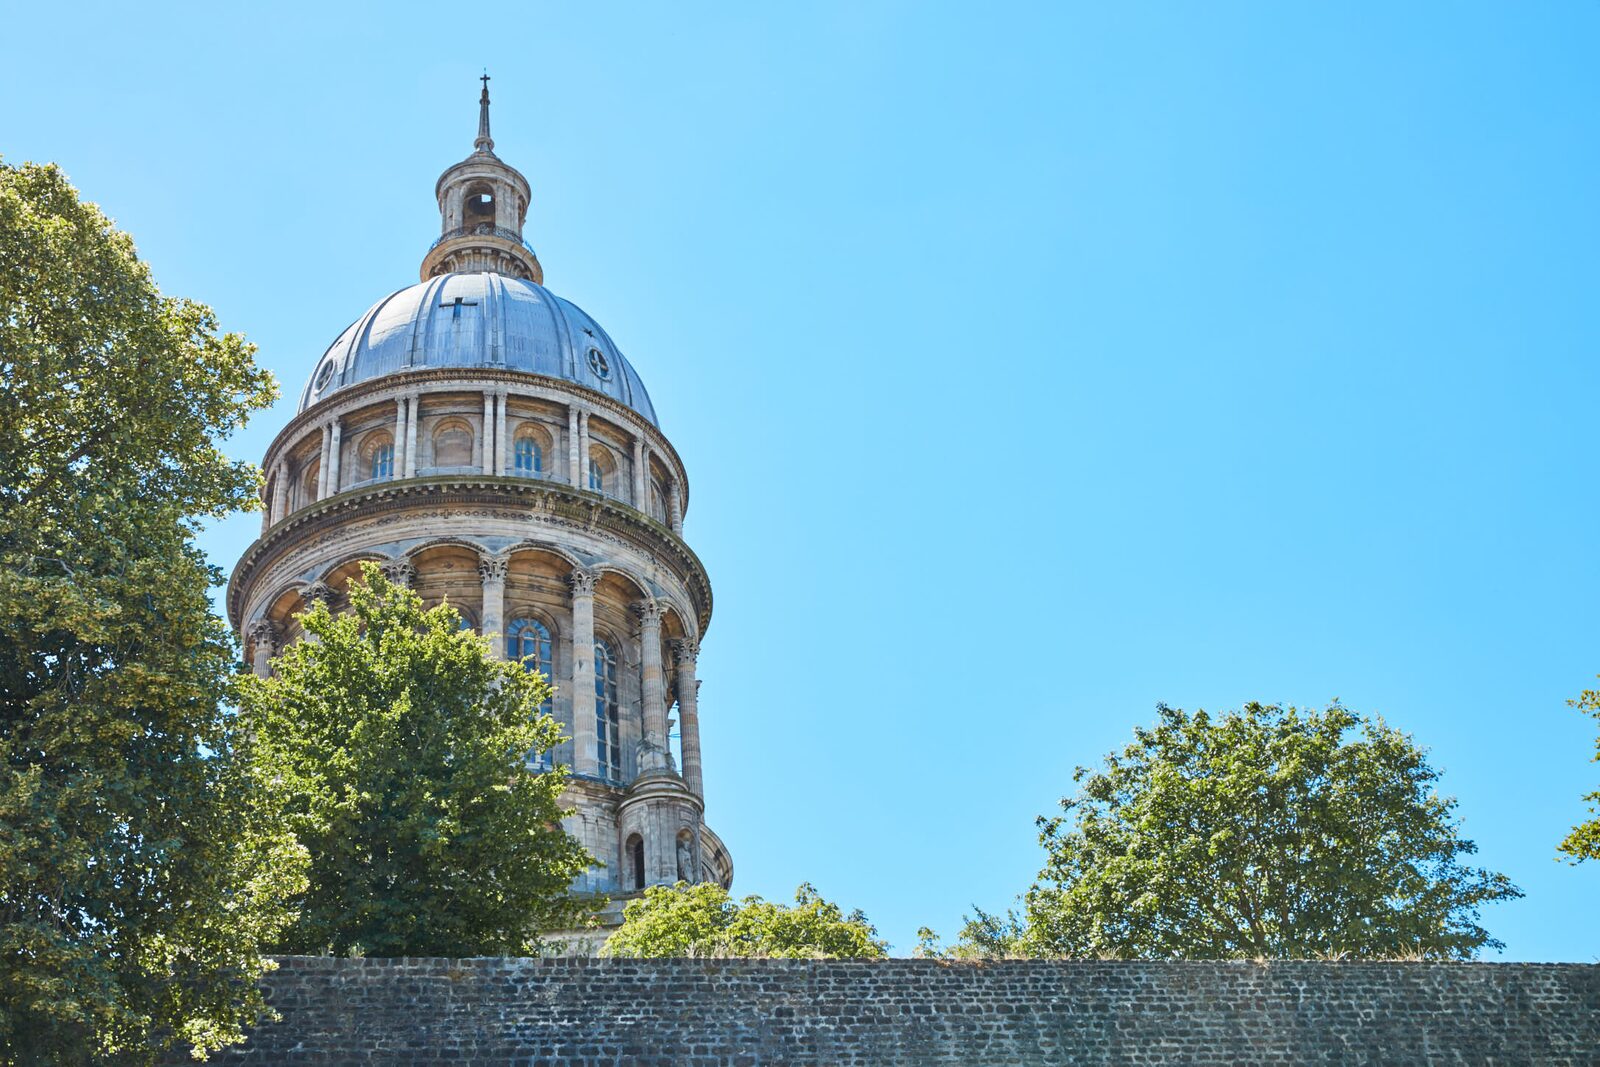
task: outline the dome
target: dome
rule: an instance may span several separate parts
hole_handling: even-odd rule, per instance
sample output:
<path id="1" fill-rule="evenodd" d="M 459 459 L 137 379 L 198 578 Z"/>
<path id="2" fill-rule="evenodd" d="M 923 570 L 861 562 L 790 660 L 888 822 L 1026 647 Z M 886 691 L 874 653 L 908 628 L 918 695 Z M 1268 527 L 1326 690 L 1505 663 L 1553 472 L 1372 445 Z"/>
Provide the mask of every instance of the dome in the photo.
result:
<path id="1" fill-rule="evenodd" d="M 614 398 L 656 424 L 656 416 L 642 381 L 602 328 L 581 309 L 532 281 L 491 273 L 447 273 L 400 290 L 379 301 L 340 335 L 319 361 L 303 391 L 298 410 L 302 411 L 354 384 L 409 370 L 444 367 L 476 367 L 527 372 L 570 381 Z"/>

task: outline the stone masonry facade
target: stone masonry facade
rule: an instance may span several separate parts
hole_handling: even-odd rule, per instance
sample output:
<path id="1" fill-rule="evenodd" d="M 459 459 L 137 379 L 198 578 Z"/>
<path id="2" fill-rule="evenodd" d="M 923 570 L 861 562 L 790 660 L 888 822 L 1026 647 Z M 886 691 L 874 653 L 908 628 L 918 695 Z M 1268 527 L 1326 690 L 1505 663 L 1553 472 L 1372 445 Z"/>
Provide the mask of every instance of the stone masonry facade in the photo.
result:
<path id="1" fill-rule="evenodd" d="M 531 959 L 373 960 L 291 957 L 264 980 L 269 999 L 283 1018 L 219 1057 L 224 1064 L 579 1065 L 586 1067 L 674 1067 L 1010 1065 L 1583 1065 L 1600 1064 L 1600 966 L 1566 964 L 1239 962 L 1044 962 Z"/>

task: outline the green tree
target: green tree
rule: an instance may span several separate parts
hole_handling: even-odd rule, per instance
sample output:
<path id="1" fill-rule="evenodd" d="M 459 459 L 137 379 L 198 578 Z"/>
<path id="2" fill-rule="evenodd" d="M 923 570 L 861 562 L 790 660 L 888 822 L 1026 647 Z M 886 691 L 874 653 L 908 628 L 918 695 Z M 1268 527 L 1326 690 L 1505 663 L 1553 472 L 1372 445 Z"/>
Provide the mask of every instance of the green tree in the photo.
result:
<path id="1" fill-rule="evenodd" d="M 679 883 L 674 886 L 653 886 L 625 907 L 623 925 L 607 939 L 602 953 L 622 957 L 683 957 L 878 958 L 885 955 L 886 945 L 877 938 L 875 929 L 858 909 L 847 915 L 837 905 L 824 900 L 810 884 L 797 888 L 794 907 L 772 903 L 753 895 L 736 902 L 720 885 Z"/>
<path id="2" fill-rule="evenodd" d="M 255 505 L 260 473 L 224 457 L 216 442 L 272 401 L 276 387 L 238 335 L 220 335 L 208 308 L 160 293 L 129 239 L 78 195 L 55 166 L 0 165 L 0 1061 L 30 1063 L 142 1062 L 174 1042 L 210 1049 L 236 1039 L 263 1007 L 253 980 L 271 965 L 257 949 L 288 918 L 284 902 L 300 880 L 303 857 L 269 809 L 253 802 L 248 757 L 220 701 L 238 663 L 230 632 L 212 612 L 207 589 L 221 580 L 192 541 L 198 521 Z"/>
<path id="3" fill-rule="evenodd" d="M 1465 959 L 1484 947 L 1501 948 L 1477 922 L 1481 905 L 1522 895 L 1503 875 L 1463 865 L 1476 846 L 1460 836 L 1453 801 L 1434 791 L 1439 776 L 1407 734 L 1333 704 L 1321 712 L 1252 704 L 1218 718 L 1161 706 L 1156 726 L 1135 730 L 1135 742 L 1096 770 L 1078 768 L 1079 793 L 1062 801 L 1063 816 L 1039 820 L 1048 863 L 1025 898 L 1025 926 L 994 924 L 1002 944 L 1008 937 L 1030 955 L 1060 957 L 1181 958 L 1435 957 Z"/>
<path id="4" fill-rule="evenodd" d="M 310 852 L 309 885 L 299 901 L 299 915 L 277 944 L 285 952 L 433 956 L 516 954 L 531 950 L 539 933 L 575 922 L 583 905 L 567 889 L 593 860 L 560 826 L 564 769 L 539 774 L 528 761 L 560 740 L 558 725 L 538 708 L 551 691 L 544 676 L 492 657 L 487 640 L 461 629 L 460 615 L 446 604 L 427 611 L 414 591 L 388 581 L 370 562 L 349 586 L 350 611 L 334 616 L 320 603 L 300 618 L 307 635 L 276 660 L 274 676 L 241 680 L 243 721 L 254 731 L 262 776 L 273 781 L 296 836 Z"/>
<path id="5" fill-rule="evenodd" d="M 1575 826 L 1560 844 L 1559 849 L 1573 858 L 1573 862 L 1580 862 L 1585 859 L 1600 859 L 1600 789 L 1585 795 L 1583 799 L 1589 802 L 1592 818 Z M 1586 690 L 1576 700 L 1568 701 L 1569 705 L 1600 720 L 1600 690 Z M 1600 739 L 1597 739 L 1595 761 L 1600 763 Z"/>

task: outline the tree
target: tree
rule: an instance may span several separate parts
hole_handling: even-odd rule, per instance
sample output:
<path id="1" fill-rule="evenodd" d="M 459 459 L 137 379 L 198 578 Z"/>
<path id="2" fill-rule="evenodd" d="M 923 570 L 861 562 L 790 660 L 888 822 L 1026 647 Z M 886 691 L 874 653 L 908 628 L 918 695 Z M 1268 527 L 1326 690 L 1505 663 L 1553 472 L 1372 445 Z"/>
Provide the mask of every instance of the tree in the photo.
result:
<path id="1" fill-rule="evenodd" d="M 625 907 L 623 925 L 606 940 L 603 954 L 622 957 L 677 957 L 880 958 L 886 954 L 886 944 L 877 938 L 875 929 L 858 909 L 846 916 L 838 906 L 823 899 L 810 884 L 802 884 L 796 891 L 794 907 L 771 903 L 753 895 L 736 902 L 720 885 L 679 883 L 674 886 L 653 886 Z"/>
<path id="2" fill-rule="evenodd" d="M 1135 742 L 1098 770 L 1077 769 L 1078 794 L 1061 802 L 1064 815 L 1039 821 L 1048 862 L 1025 898 L 1025 929 L 996 924 L 997 933 L 1020 935 L 1020 947 L 1032 956 L 1137 958 L 1471 957 L 1482 947 L 1502 947 L 1477 922 L 1481 905 L 1522 895 L 1503 875 L 1463 865 L 1476 846 L 1459 835 L 1454 800 L 1435 793 L 1438 774 L 1406 734 L 1334 704 L 1321 712 L 1253 704 L 1217 719 L 1160 705 L 1157 726 L 1135 730 Z"/>
<path id="3" fill-rule="evenodd" d="M 301 853 L 268 808 L 253 802 L 247 754 L 223 704 L 238 657 L 230 632 L 212 612 L 207 590 L 222 579 L 192 542 L 198 520 L 255 505 L 260 472 L 223 456 L 216 443 L 275 397 L 275 385 L 239 335 L 220 334 L 208 308 L 160 293 L 130 241 L 51 166 L 0 164 L 0 1061 L 30 1063 L 143 1062 L 176 1042 L 209 1049 L 234 1040 L 263 1008 L 254 980 L 271 965 L 257 949 L 286 919 L 285 901 L 301 877 Z"/>
<path id="4" fill-rule="evenodd" d="M 1585 795 L 1583 799 L 1589 802 L 1592 818 L 1575 826 L 1561 843 L 1559 849 L 1573 858 L 1573 862 L 1580 862 L 1585 859 L 1600 859 L 1600 789 Z M 1568 701 L 1569 705 L 1600 720 L 1600 690 L 1586 690 L 1576 700 Z M 1597 740 L 1595 761 L 1600 763 L 1600 740 Z"/>
<path id="5" fill-rule="evenodd" d="M 299 915 L 277 944 L 285 952 L 396 956 L 463 956 L 525 953 L 533 947 L 540 932 L 574 923 L 582 905 L 567 890 L 593 860 L 560 826 L 564 769 L 538 773 L 528 761 L 560 740 L 558 725 L 538 708 L 551 692 L 544 676 L 492 657 L 488 641 L 462 629 L 460 615 L 446 604 L 426 611 L 413 591 L 387 581 L 376 564 L 366 563 L 362 580 L 349 583 L 349 612 L 335 616 L 320 602 L 299 619 L 310 639 L 297 642 L 276 660 L 273 677 L 242 680 L 242 713 L 259 749 L 262 776 L 273 781 L 297 838 L 310 852 L 309 886 L 298 901 Z"/>

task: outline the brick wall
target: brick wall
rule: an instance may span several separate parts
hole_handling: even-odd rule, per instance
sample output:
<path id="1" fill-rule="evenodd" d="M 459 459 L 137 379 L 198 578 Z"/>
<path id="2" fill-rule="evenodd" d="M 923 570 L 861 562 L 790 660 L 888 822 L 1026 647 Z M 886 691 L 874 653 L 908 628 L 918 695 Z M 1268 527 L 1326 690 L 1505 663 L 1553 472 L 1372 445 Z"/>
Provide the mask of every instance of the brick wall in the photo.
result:
<path id="1" fill-rule="evenodd" d="M 558 1064 L 699 1067 L 775 1064 L 847 1065 L 1245 1064 L 1600 1064 L 1600 966 L 1488 964 L 999 962 L 982 964 L 900 960 L 869 962 L 734 960 L 471 959 L 353 960 L 293 956 L 265 980 L 270 1001 L 284 1015 L 220 1061 L 267 1064 Z"/>

